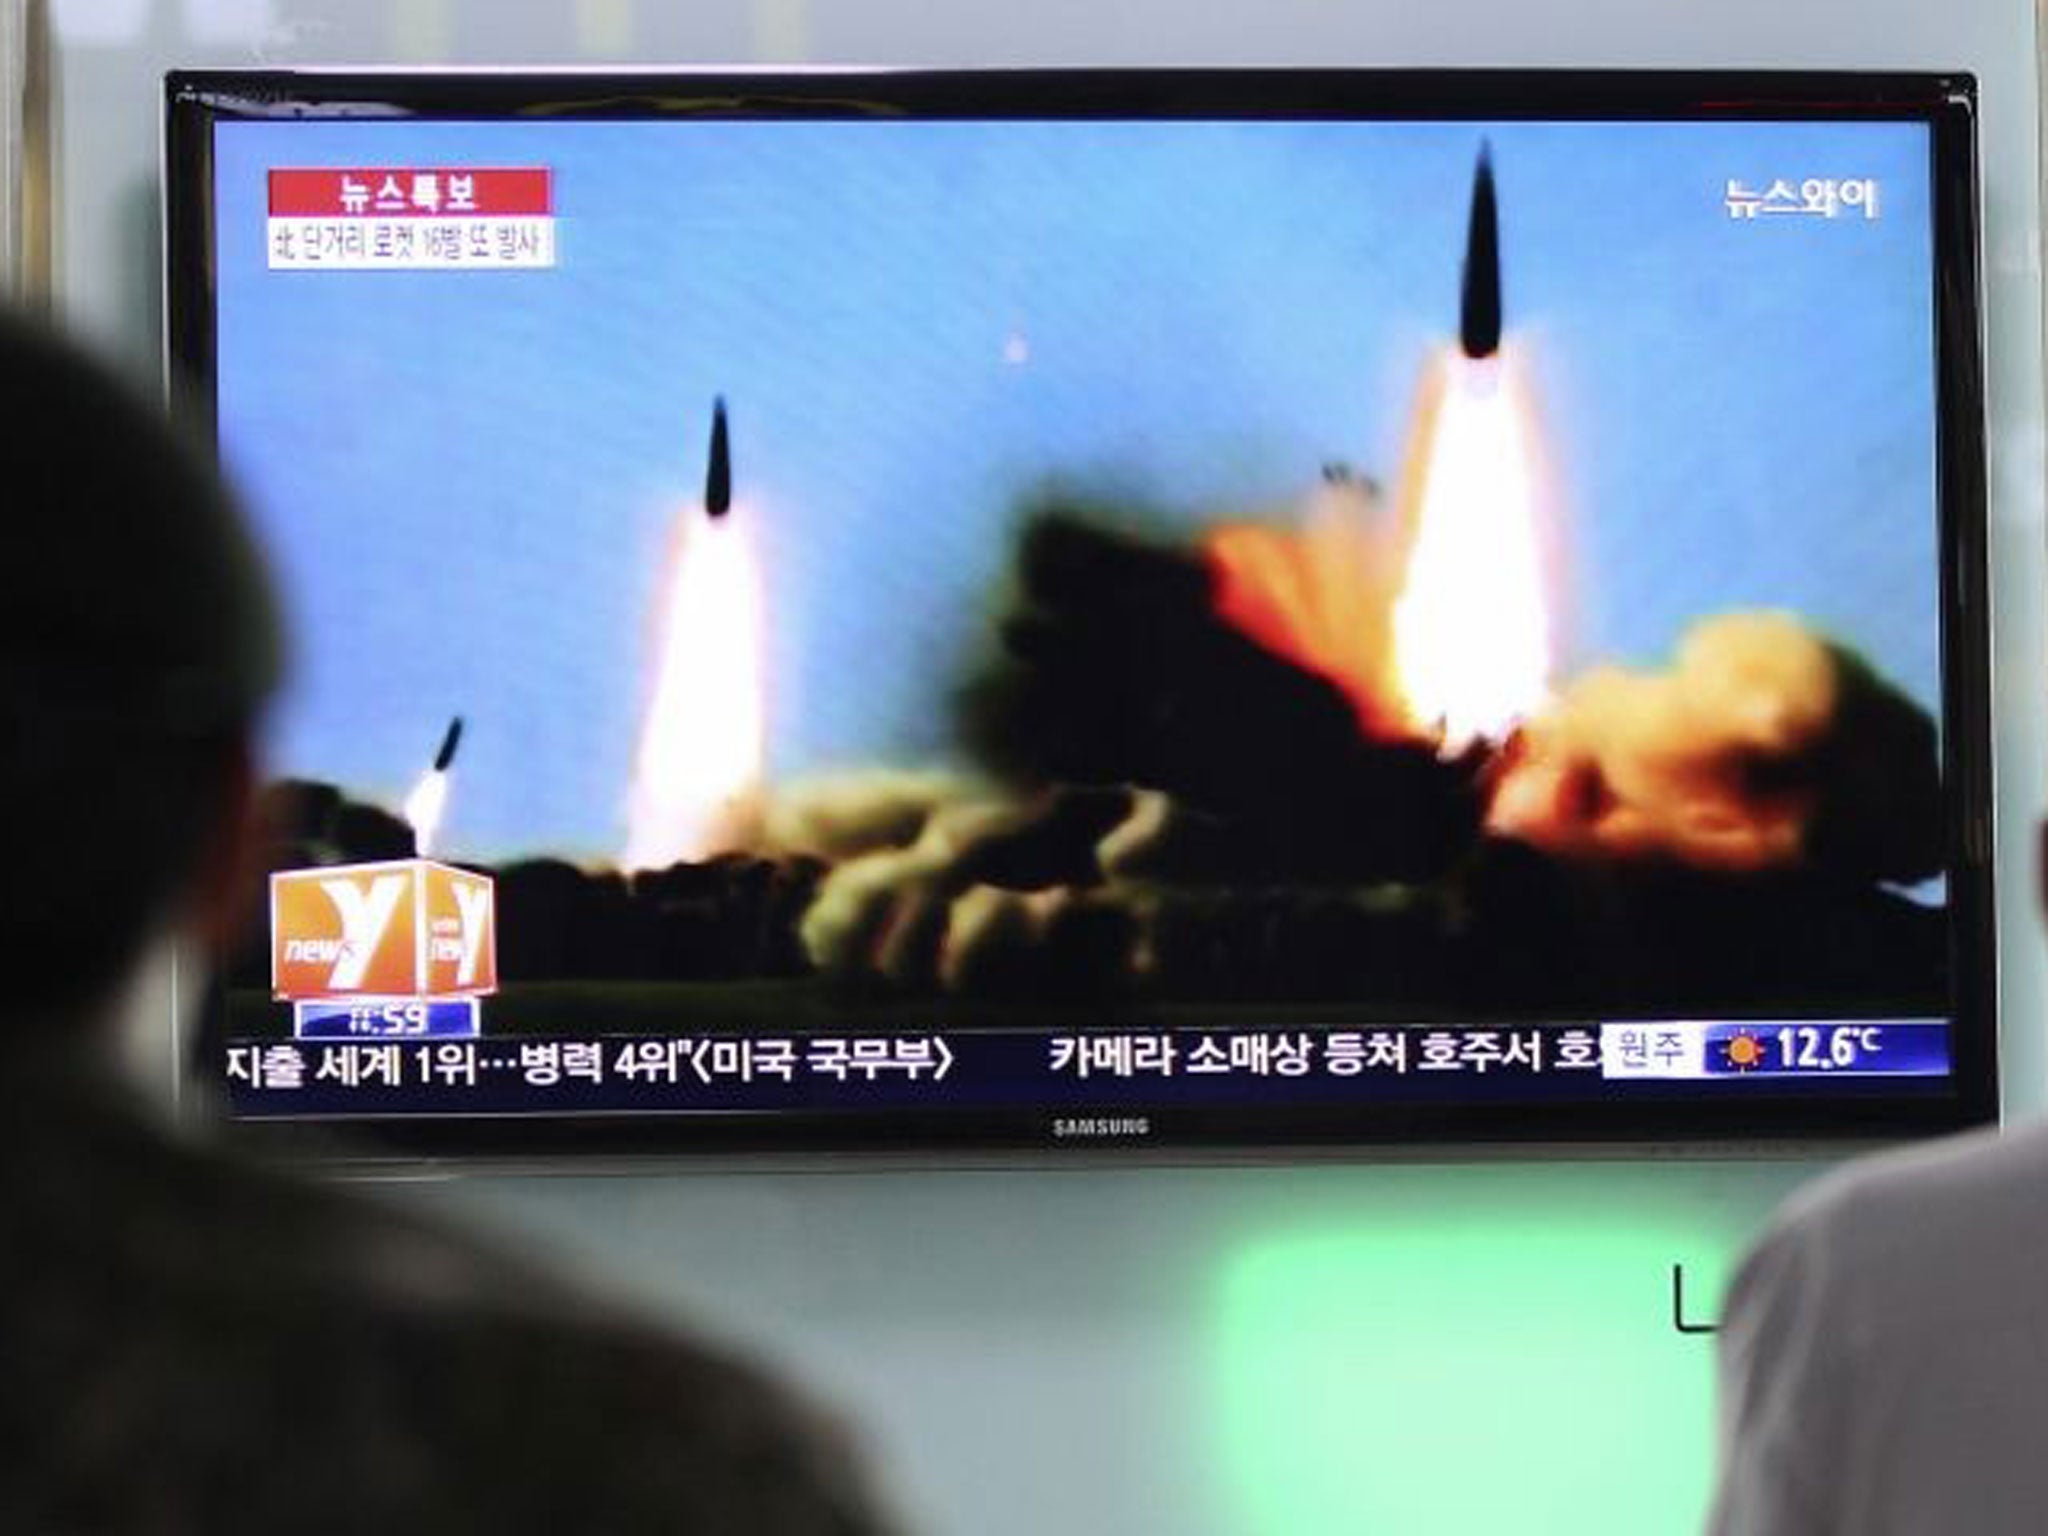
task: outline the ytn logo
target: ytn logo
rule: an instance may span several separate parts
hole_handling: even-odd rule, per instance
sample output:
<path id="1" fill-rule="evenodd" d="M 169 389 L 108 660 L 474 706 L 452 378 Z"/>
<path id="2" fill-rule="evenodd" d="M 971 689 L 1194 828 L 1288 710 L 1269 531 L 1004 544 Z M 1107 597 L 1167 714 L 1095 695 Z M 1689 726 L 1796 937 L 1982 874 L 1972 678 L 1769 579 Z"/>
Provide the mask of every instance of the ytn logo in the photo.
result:
<path id="1" fill-rule="evenodd" d="M 305 1000 L 345 996 L 476 995 L 496 988 L 494 886 L 488 877 L 418 859 L 396 862 L 279 872 L 271 878 L 272 968 L 273 994 L 280 999 Z"/>

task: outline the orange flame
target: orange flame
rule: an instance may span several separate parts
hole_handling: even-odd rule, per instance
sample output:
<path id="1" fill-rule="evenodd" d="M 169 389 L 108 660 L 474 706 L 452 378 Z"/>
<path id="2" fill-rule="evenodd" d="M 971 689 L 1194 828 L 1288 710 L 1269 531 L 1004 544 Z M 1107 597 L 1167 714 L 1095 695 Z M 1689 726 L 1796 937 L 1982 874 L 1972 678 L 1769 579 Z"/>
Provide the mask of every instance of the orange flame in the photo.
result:
<path id="1" fill-rule="evenodd" d="M 765 757 L 764 639 L 759 565 L 745 508 L 737 505 L 723 517 L 711 518 L 695 507 L 685 515 L 672 556 L 657 645 L 655 682 L 648 703 L 628 808 L 628 833 L 622 864 L 627 870 L 664 868 L 680 860 L 699 860 L 733 849 L 746 839 L 758 812 Z"/>
<path id="2" fill-rule="evenodd" d="M 1385 518 L 1364 485 L 1347 481 L 1325 488 L 1300 529 L 1226 524 L 1204 538 L 1219 614 L 1270 651 L 1336 683 L 1352 703 L 1363 731 L 1378 738 L 1430 738 L 1453 750 L 1478 737 L 1499 740 L 1547 701 L 1553 640 L 1544 546 L 1543 479 L 1535 417 L 1517 366 L 1505 355 L 1477 362 L 1447 349 L 1425 374 L 1396 518 Z"/>
<path id="3" fill-rule="evenodd" d="M 1383 738 L 1408 734 L 1390 672 L 1391 551 L 1389 537 L 1369 488 L 1355 481 L 1325 485 L 1300 530 L 1231 524 L 1209 532 L 1203 547 L 1214 578 L 1215 604 L 1221 616 L 1267 649 L 1339 686 L 1351 703 L 1365 734 Z"/>

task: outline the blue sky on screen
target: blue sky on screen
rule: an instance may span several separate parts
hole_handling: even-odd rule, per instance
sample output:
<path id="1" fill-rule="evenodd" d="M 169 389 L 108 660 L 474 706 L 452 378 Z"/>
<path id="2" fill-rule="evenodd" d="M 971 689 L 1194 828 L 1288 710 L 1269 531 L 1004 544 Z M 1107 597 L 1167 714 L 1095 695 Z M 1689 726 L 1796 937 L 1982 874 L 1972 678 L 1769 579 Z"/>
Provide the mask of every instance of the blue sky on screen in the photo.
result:
<path id="1" fill-rule="evenodd" d="M 1425 358 L 1453 333 L 1471 164 L 1490 139 L 1499 179 L 1508 339 L 1529 359 L 1559 487 L 1572 597 L 1565 676 L 1598 659 L 1656 661 L 1694 617 L 1735 607 L 1786 606 L 1854 646 L 1927 705 L 1938 697 L 1933 338 L 1926 129 L 1902 124 L 223 123 L 217 137 L 220 422 L 225 455 L 266 531 L 298 626 L 299 672 L 274 734 L 278 766 L 396 804 L 456 712 L 470 722 L 445 844 L 455 856 L 610 855 L 619 847 L 661 569 L 675 519 L 699 496 L 712 397 L 730 402 L 739 514 L 758 520 L 771 625 L 770 759 L 778 776 L 946 757 L 946 697 L 983 632 L 1022 503 L 1048 481 L 1115 489 L 1186 525 L 1296 502 L 1331 459 L 1394 477 Z M 553 171 L 559 265 L 543 272 L 272 272 L 265 267 L 265 172 L 274 166 L 547 166 Z M 1882 216 L 1729 218 L 1729 178 L 1760 190 L 1776 178 L 1874 178 Z"/>

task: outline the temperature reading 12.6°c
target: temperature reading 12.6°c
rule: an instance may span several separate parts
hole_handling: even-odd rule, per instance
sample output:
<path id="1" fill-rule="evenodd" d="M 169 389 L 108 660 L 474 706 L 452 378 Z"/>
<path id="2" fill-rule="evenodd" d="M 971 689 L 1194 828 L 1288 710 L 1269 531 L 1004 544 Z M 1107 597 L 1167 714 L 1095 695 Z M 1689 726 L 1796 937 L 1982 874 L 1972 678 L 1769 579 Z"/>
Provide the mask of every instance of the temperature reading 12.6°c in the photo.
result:
<path id="1" fill-rule="evenodd" d="M 1823 1027 L 1807 1025 L 1782 1027 L 1776 1033 L 1782 1069 L 1821 1071 L 1845 1070 L 1867 1065 L 1881 1053 L 1881 1028 L 1869 1025 Z"/>

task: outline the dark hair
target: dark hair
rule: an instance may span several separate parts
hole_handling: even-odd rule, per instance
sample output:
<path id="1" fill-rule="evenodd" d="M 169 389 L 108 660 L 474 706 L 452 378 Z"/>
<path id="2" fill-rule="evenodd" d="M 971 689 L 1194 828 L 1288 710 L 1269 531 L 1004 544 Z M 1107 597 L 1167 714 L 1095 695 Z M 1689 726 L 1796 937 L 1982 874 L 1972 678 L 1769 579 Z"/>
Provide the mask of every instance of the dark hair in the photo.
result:
<path id="1" fill-rule="evenodd" d="M 58 338 L 20 319 L 0 317 L 0 703 L 0 862 L 12 895 L 0 924 L 0 972 L 7 980 L 6 1015 L 67 1014 L 94 1002 L 121 978 L 221 825 L 231 768 L 280 674 L 280 628 L 264 567 L 209 458 L 171 425 L 165 413 Z"/>

